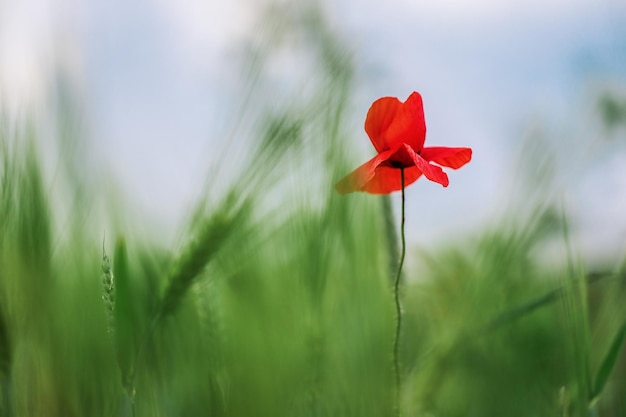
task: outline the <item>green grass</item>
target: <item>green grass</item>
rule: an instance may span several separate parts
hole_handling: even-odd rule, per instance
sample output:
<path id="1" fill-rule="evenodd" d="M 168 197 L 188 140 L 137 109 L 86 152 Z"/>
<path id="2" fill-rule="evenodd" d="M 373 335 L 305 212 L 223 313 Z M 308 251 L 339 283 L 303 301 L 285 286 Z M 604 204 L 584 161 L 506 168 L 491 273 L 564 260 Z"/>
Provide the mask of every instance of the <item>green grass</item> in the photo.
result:
<path id="1" fill-rule="evenodd" d="M 3 120 L 0 132 L 0 416 L 360 416 L 390 416 L 394 414 L 393 340 L 395 327 L 392 286 L 399 253 L 397 228 L 389 198 L 357 194 L 343 197 L 334 192 L 333 183 L 357 163 L 347 149 L 354 136 L 345 119 L 352 91 L 353 73 L 350 56 L 319 13 L 312 10 L 299 14 L 284 10 L 286 25 L 262 32 L 245 57 L 242 106 L 220 163 L 210 168 L 201 200 L 192 208 L 178 244 L 164 244 L 123 225 L 134 221 L 124 217 L 124 205 L 108 205 L 106 234 L 88 202 L 100 190 L 80 178 L 74 154 L 61 153 L 66 169 L 53 181 L 45 180 L 40 133 L 34 124 Z M 401 290 L 404 317 L 400 353 L 402 367 L 401 408 L 403 416 L 610 416 L 626 414 L 626 364 L 624 356 L 626 269 L 612 266 L 600 271 L 588 271 L 569 241 L 566 212 L 532 197 L 527 217 L 513 210 L 475 236 L 457 236 L 445 247 L 409 250 Z M 264 104 L 268 82 L 267 69 L 279 31 L 298 31 L 317 64 L 305 94 L 288 94 L 278 107 Z M 561 267 L 548 267 L 536 255 L 555 242 L 568 253 Z M 70 149 L 80 132 L 61 130 L 60 149 Z M 419 193 L 419 183 L 407 192 Z"/>

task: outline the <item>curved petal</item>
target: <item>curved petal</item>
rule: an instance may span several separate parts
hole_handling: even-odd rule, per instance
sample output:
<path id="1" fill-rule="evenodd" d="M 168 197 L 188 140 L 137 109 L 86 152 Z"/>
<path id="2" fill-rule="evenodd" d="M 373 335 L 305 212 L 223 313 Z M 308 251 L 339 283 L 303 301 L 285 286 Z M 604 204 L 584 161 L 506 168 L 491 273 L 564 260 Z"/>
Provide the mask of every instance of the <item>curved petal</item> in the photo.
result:
<path id="1" fill-rule="evenodd" d="M 407 152 L 413 160 L 417 168 L 430 180 L 438 183 L 445 187 L 447 187 L 449 183 L 448 175 L 438 166 L 430 164 L 428 161 L 418 154 L 408 145 L 404 145 Z"/>
<path id="2" fill-rule="evenodd" d="M 400 154 L 405 152 L 406 145 L 400 144 L 389 150 L 379 154 L 359 167 L 354 171 L 337 183 L 335 187 L 339 193 L 344 194 L 357 191 L 362 191 L 374 194 L 387 194 L 401 189 L 401 180 L 400 169 L 391 165 L 391 161 Z M 422 172 L 411 163 L 411 166 L 405 166 L 405 187 L 414 182 L 421 176 Z"/>
<path id="3" fill-rule="evenodd" d="M 379 166 L 376 170 L 374 177 L 359 190 L 373 194 L 388 194 L 395 191 L 402 190 L 400 169 L 388 166 Z M 423 173 L 415 166 L 404 168 L 405 174 L 405 188 L 417 180 Z"/>
<path id="4" fill-rule="evenodd" d="M 425 141 L 426 129 L 421 95 L 414 91 L 404 103 L 393 97 L 384 97 L 377 100 L 373 103 L 368 112 L 365 123 L 365 129 L 376 150 L 380 153 L 392 148 L 402 143 L 406 143 L 417 150 L 421 150 Z"/>
<path id="5" fill-rule="evenodd" d="M 360 191 L 374 176 L 378 167 L 389 159 L 397 151 L 400 146 L 398 146 L 394 149 L 380 153 L 376 156 L 363 164 L 351 173 L 335 184 L 335 188 L 339 193 L 344 194 L 356 191 Z"/>
<path id="6" fill-rule="evenodd" d="M 470 162 L 472 155 L 472 149 L 470 148 L 459 147 L 455 148 L 449 147 L 426 147 L 421 150 L 420 156 L 427 161 L 435 162 L 439 165 L 455 169 L 457 169 Z"/>

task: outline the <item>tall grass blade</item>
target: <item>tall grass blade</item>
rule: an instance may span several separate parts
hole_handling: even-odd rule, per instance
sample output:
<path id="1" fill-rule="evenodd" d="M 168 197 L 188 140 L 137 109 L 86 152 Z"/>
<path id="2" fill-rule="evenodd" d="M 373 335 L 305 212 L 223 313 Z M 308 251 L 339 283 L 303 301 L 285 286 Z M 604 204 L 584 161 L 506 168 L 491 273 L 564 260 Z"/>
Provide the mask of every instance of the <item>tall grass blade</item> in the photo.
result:
<path id="1" fill-rule="evenodd" d="M 9 335 L 9 330 L 6 323 L 5 314 L 2 308 L 0 306 L 0 416 L 6 416 L 10 415 L 10 372 L 12 360 L 12 354 L 11 341 Z"/>
<path id="2" fill-rule="evenodd" d="M 559 287 L 544 294 L 518 307 L 512 308 L 504 312 L 489 322 L 489 324 L 483 330 L 487 332 L 495 330 L 522 318 L 532 313 L 542 307 L 549 305 L 563 297 L 566 293 L 566 287 Z M 607 278 L 614 278 L 615 275 L 611 273 L 593 273 L 586 276 L 587 285 L 598 283 Z"/>
<path id="3" fill-rule="evenodd" d="M 5 313 L 1 307 L 0 309 L 0 378 L 5 377 L 9 374 L 10 370 L 12 353 L 10 336 L 8 327 L 6 321 L 5 317 Z"/>
<path id="4" fill-rule="evenodd" d="M 113 269 L 115 272 L 115 283 L 114 292 L 115 296 L 114 321 L 114 327 L 115 331 L 114 335 L 117 360 L 121 374 L 122 384 L 127 394 L 131 397 L 134 395 L 130 376 L 133 363 L 133 359 L 136 343 L 136 335 L 139 330 L 136 326 L 136 321 L 134 318 L 132 306 L 133 298 L 127 255 L 126 243 L 124 238 L 121 237 L 117 239 L 114 254 L 114 260 Z"/>
<path id="5" fill-rule="evenodd" d="M 563 213 L 563 236 L 567 254 L 567 268 L 564 285 L 565 293 L 563 300 L 567 330 L 571 338 L 568 344 L 570 351 L 574 374 L 571 376 L 574 378 L 572 406 L 574 407 L 574 416 L 586 416 L 589 409 L 589 400 L 592 394 L 592 380 L 590 366 L 590 353 L 589 318 L 587 298 L 587 282 L 580 270 L 574 263 L 574 256 L 570 244 L 569 230 L 567 220 Z"/>
<path id="6" fill-rule="evenodd" d="M 620 328 L 616 334 L 611 344 L 610 348 L 606 354 L 596 375 L 594 382 L 592 395 L 590 399 L 590 404 L 594 404 L 598 399 L 602 393 L 605 386 L 611 374 L 617 363 L 624 346 L 624 342 L 626 339 L 626 321 Z"/>

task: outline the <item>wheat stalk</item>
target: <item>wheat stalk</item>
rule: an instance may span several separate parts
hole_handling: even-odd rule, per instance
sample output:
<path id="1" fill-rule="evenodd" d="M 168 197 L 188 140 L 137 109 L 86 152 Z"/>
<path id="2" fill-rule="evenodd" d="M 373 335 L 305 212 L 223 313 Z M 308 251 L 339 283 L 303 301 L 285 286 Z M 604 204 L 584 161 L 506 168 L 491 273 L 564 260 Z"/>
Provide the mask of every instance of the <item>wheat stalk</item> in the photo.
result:
<path id="1" fill-rule="evenodd" d="M 0 415 L 10 415 L 10 395 L 9 391 L 10 385 L 10 371 L 12 360 L 12 354 L 11 343 L 5 318 L 2 308 L 0 308 Z"/>
<path id="2" fill-rule="evenodd" d="M 186 246 L 179 258 L 174 264 L 169 275 L 167 287 L 161 300 L 160 307 L 157 314 L 158 318 L 166 316 L 175 312 L 189 289 L 195 280 L 222 247 L 235 230 L 237 225 L 241 225 L 249 212 L 249 204 L 234 204 L 234 197 L 230 196 L 218 211 L 201 225 L 197 234 Z"/>

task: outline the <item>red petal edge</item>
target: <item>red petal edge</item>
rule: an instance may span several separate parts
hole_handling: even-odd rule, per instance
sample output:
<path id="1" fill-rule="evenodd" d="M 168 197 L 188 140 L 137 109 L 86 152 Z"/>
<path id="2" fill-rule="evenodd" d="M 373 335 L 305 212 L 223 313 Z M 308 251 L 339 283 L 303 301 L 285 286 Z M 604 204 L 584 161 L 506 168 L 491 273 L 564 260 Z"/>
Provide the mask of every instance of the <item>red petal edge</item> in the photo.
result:
<path id="1" fill-rule="evenodd" d="M 460 168 L 472 160 L 472 149 L 463 147 L 451 148 L 453 147 L 424 147 L 420 154 L 426 161 L 434 162 L 439 165 L 455 169 Z"/>
<path id="2" fill-rule="evenodd" d="M 390 148 L 392 145 L 387 137 L 387 131 L 394 122 L 397 114 L 402 109 L 402 104 L 396 97 L 382 97 L 373 102 L 368 111 L 365 122 L 364 128 L 377 152 L 382 152 Z"/>

